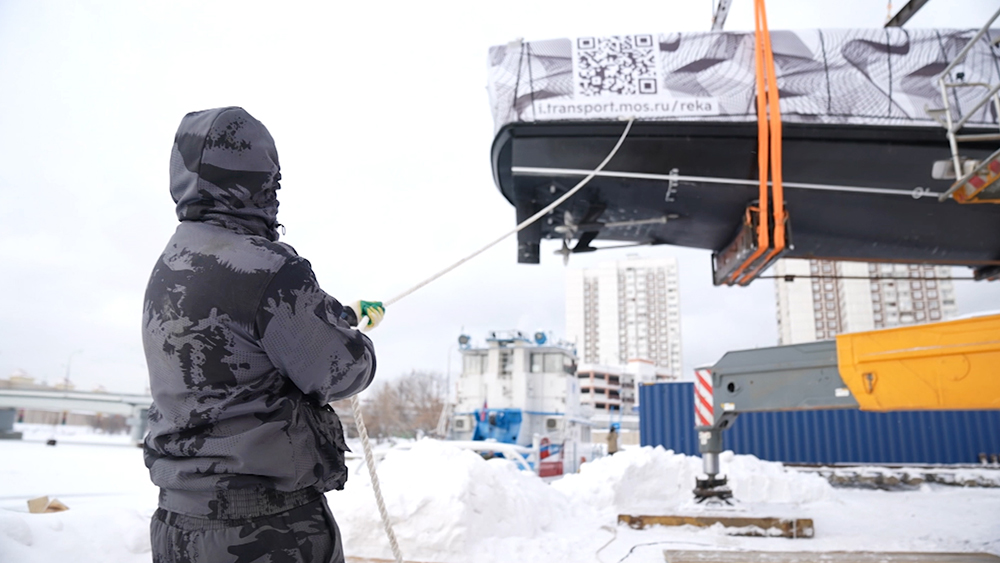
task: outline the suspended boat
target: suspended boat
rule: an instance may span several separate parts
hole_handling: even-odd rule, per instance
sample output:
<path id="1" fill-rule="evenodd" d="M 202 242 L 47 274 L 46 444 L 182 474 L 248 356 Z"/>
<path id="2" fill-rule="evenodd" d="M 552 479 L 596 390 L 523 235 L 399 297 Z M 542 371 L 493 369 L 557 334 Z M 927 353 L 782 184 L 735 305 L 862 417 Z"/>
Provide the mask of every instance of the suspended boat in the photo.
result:
<path id="1" fill-rule="evenodd" d="M 615 157 L 581 191 L 538 222 L 519 233 L 518 262 L 538 264 L 540 239 L 563 239 L 563 255 L 595 250 L 594 241 L 620 241 L 633 244 L 668 244 L 712 250 L 716 284 L 748 283 L 778 257 L 968 265 L 982 278 L 1000 274 L 1000 131 L 998 127 L 1000 71 L 1000 28 L 978 30 L 909 30 L 897 29 L 772 31 L 765 62 L 773 61 L 774 90 L 765 114 L 758 105 L 767 80 L 760 70 L 761 34 L 742 32 L 661 33 L 516 42 L 489 51 L 489 89 L 496 132 L 491 155 L 495 183 L 522 221 L 547 206 L 595 169 L 621 137 L 627 117 L 636 120 Z M 780 124 L 762 144 L 760 123 L 780 111 Z M 771 166 L 772 183 L 761 187 L 761 163 Z"/>

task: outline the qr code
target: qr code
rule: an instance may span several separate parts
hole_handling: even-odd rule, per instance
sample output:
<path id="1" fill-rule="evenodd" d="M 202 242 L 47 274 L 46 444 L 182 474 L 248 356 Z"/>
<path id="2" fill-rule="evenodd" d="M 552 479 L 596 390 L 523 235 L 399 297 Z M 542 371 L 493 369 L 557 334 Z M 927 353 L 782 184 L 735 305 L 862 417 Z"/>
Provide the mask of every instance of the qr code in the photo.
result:
<path id="1" fill-rule="evenodd" d="M 631 35 L 627 36 L 587 37 L 577 39 L 576 60 L 576 79 L 579 93 L 586 96 L 652 94 L 657 93 L 656 64 L 656 49 L 652 35 Z"/>

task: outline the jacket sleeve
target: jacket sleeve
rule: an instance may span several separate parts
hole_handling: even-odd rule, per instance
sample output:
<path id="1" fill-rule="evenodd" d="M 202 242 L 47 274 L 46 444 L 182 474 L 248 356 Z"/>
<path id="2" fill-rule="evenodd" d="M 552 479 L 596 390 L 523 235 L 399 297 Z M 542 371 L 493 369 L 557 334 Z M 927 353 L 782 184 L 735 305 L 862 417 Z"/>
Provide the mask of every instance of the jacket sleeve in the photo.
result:
<path id="1" fill-rule="evenodd" d="M 262 347 L 272 362 L 280 372 L 290 378 L 303 393 L 310 395 L 323 404 L 359 393 L 372 382 L 376 365 L 374 349 L 370 339 L 359 331 L 353 329 L 341 318 L 344 308 L 338 301 L 321 290 L 308 261 L 297 256 L 288 261 L 274 276 L 263 294 L 256 317 L 256 327 Z"/>

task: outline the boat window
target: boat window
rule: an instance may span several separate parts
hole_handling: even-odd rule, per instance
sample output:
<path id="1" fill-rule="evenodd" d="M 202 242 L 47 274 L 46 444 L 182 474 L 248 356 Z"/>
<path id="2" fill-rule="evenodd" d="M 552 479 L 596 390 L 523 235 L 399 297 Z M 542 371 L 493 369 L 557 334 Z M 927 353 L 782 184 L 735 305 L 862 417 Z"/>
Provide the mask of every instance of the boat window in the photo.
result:
<path id="1" fill-rule="evenodd" d="M 544 354 L 544 372 L 549 373 L 555 373 L 563 371 L 562 354 L 556 354 L 551 353 L 547 354 Z"/>
<path id="2" fill-rule="evenodd" d="M 500 351 L 500 375 L 511 375 L 513 370 L 513 353 L 510 351 Z"/>
<path id="3" fill-rule="evenodd" d="M 463 357 L 463 373 L 467 375 L 474 375 L 481 374 L 481 363 L 479 355 L 473 354 L 465 354 Z"/>
<path id="4" fill-rule="evenodd" d="M 544 371 L 544 354 L 540 353 L 531 353 L 530 358 L 530 373 L 540 373 Z"/>

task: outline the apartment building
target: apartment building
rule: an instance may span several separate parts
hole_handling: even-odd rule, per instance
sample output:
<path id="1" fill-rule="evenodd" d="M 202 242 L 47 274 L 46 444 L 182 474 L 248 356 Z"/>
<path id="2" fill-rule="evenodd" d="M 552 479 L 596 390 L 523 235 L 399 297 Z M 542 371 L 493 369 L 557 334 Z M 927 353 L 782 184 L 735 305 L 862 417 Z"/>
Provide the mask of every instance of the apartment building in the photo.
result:
<path id="1" fill-rule="evenodd" d="M 957 311 L 952 280 L 942 279 L 951 277 L 951 267 L 945 266 L 902 264 L 885 264 L 788 259 L 777 262 L 775 286 L 780 344 L 792 344 L 829 339 L 842 332 L 853 332 L 939 321 L 953 317 Z"/>
<path id="2" fill-rule="evenodd" d="M 609 366 L 625 366 L 632 360 L 645 360 L 677 377 L 682 369 L 680 312 L 677 260 L 673 257 L 649 259 L 631 256 L 624 260 L 605 262 L 594 268 L 571 269 L 567 271 L 566 292 L 566 327 L 568 340 L 575 342 L 581 363 Z"/>

